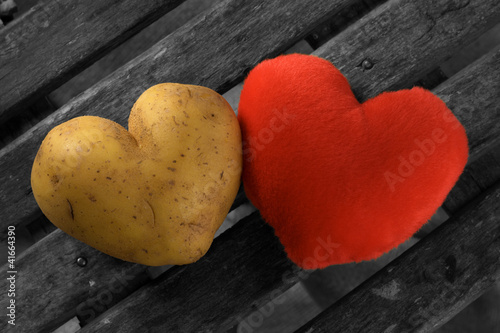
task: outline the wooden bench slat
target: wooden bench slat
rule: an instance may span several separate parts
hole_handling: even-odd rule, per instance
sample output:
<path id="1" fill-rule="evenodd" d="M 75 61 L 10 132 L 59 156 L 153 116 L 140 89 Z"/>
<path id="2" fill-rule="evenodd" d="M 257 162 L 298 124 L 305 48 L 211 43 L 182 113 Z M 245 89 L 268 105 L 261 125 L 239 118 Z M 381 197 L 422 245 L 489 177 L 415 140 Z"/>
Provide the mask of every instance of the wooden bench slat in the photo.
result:
<path id="1" fill-rule="evenodd" d="M 248 310 L 251 303 L 260 305 L 278 295 L 298 280 L 300 274 L 308 274 L 298 269 L 285 258 L 282 247 L 277 245 L 272 229 L 261 226 L 262 220 L 255 215 L 250 218 L 242 221 L 232 228 L 226 238 L 216 239 L 210 252 L 197 263 L 164 274 L 156 280 L 140 289 L 85 328 L 82 332 L 133 332 L 139 329 L 144 321 L 159 331 L 174 331 L 178 328 L 182 331 L 193 331 L 228 328 L 235 324 L 237 319 L 241 319 Z M 500 62 L 491 62 L 500 52 L 499 48 L 476 64 L 459 73 L 455 79 L 443 83 L 440 90 L 445 91 L 457 89 L 464 86 L 464 82 L 477 81 L 481 80 L 477 74 L 489 71 L 500 71 Z M 189 281 L 198 281 L 203 280 L 202 286 L 197 288 Z M 475 99 L 468 99 L 470 107 L 474 108 Z M 460 93 L 466 95 L 473 91 L 464 91 Z M 136 309 L 146 308 L 147 303 L 147 311 L 139 311 Z M 260 239 L 265 239 L 266 243 L 261 244 Z M 230 267 L 230 271 L 226 271 L 224 267 Z M 268 271 L 274 272 L 270 278 Z M 186 308 L 190 309 L 189 313 L 185 313 Z M 223 271 L 219 278 L 219 271 Z M 451 101 L 455 96 L 450 96 Z"/>
<path id="2" fill-rule="evenodd" d="M 286 257 L 281 245 L 274 235 L 272 228 L 262 220 L 257 211 L 217 238 L 204 259 L 190 265 L 174 267 L 106 312 L 103 318 L 84 327 L 82 332 L 138 332 L 146 322 L 149 329 L 160 332 L 223 332 L 235 325 L 234 317 L 241 314 L 241 310 L 256 301 L 268 297 L 269 291 L 275 289 L 276 296 L 299 280 L 294 273 L 294 266 Z M 139 304 L 149 305 L 129 311 Z M 289 276 L 280 273 L 290 272 Z"/>
<path id="3" fill-rule="evenodd" d="M 0 240 L 5 238 L 6 225 L 19 225 L 39 212 L 30 188 L 30 177 L 31 167 L 37 150 L 48 131 L 55 126 L 71 118 L 82 115 L 94 115 L 104 117 L 125 125 L 132 105 L 142 92 L 154 84 L 165 82 L 173 82 L 203 85 L 222 93 L 241 80 L 247 71 L 266 57 L 277 55 L 304 37 L 315 25 L 355 0 L 290 1 L 284 0 L 267 1 L 263 0 L 246 1 L 234 0 L 227 0 L 205 12 L 165 38 L 149 50 L 77 97 L 0 151 L 0 181 L 3 185 L 0 189 L 0 216 L 4 217 L 0 223 Z"/>
<path id="4" fill-rule="evenodd" d="M 78 305 L 105 291 L 106 302 L 112 303 L 112 298 L 118 296 L 116 290 L 122 286 L 130 289 L 130 293 L 137 287 L 134 283 L 138 276 L 145 274 L 146 266 L 123 262 L 102 253 L 72 238 L 60 230 L 56 230 L 30 248 L 16 259 L 16 268 L 18 272 L 16 280 L 16 324 L 16 331 L 23 332 L 51 332 L 74 316 Z M 84 268 L 77 265 L 75 260 L 79 257 L 87 258 L 87 264 Z M 7 327 L 8 316 L 0 319 L 0 327 Z M 1 295 L 0 300 L 1 305 L 8 302 L 6 295 Z M 8 288 L 5 278 L 0 283 L 1 287 Z M 1 270 L 4 276 L 8 276 L 5 264 Z M 84 315 L 92 313 L 85 309 Z"/>
<path id="5" fill-rule="evenodd" d="M 112 0 L 90 1 L 73 1 L 51 0 L 36 5 L 27 13 L 0 31 L 0 111 L 0 123 L 4 122 L 11 116 L 27 107 L 30 103 L 47 94 L 115 47 L 183 2 L 185 0 L 132 0 L 118 1 Z"/>
<path id="6" fill-rule="evenodd" d="M 390 0 L 376 8 L 313 53 L 319 56 L 328 59 L 344 74 L 349 81 L 357 98 L 362 101 L 375 96 L 384 91 L 413 87 L 415 82 L 434 69 L 441 63 L 494 25 L 499 22 L 500 12 L 500 2 L 496 0 L 474 0 L 468 1 L 458 0 L 436 1 L 432 0 L 406 1 Z M 361 64 L 367 58 L 374 66 L 365 70 Z"/>
<path id="7" fill-rule="evenodd" d="M 470 200 L 471 196 L 478 195 L 493 184 L 500 176 L 500 137 L 498 128 L 500 127 L 500 108 L 498 103 L 500 88 L 500 71 L 498 67 L 500 60 L 500 46 L 488 53 L 484 56 L 484 60 L 480 60 L 466 69 L 470 76 L 474 75 L 479 78 L 475 80 L 461 79 L 461 82 L 452 86 L 438 87 L 434 90 L 447 104 L 466 128 L 471 154 L 468 165 L 448 197 L 445 201 L 444 206 L 449 212 L 455 212 Z M 475 106 L 471 107 L 469 103 L 470 98 L 475 100 Z M 452 77 L 449 81 L 454 81 L 457 77 Z M 475 162 L 479 157 L 480 161 Z"/>
<path id="8" fill-rule="evenodd" d="M 83 322 L 92 320 L 104 311 L 103 307 L 109 307 L 115 304 L 149 280 L 148 266 L 131 263 L 116 259 L 92 248 L 68 235 L 57 228 L 56 230 L 25 251 L 16 261 L 16 269 L 20 273 L 16 281 L 17 285 L 21 286 L 16 294 L 16 301 L 18 305 L 16 320 L 23 323 L 19 332 L 37 332 L 53 330 L 77 314 Z M 241 187 L 230 212 L 249 200 Z M 77 265 L 75 260 L 80 257 L 87 259 L 87 264 L 84 268 Z M 3 279 L 0 283 L 0 287 L 7 287 L 7 280 Z M 0 271 L 7 275 L 8 268 L 4 265 Z M 6 300 L 6 295 L 0 295 L 0 304 Z M 3 324 L 6 318 L 0 318 L 0 328 Z M 30 320 L 36 316 L 41 319 Z"/>
<path id="9" fill-rule="evenodd" d="M 448 84 L 438 86 L 434 90 L 453 112 L 466 129 L 470 150 L 474 151 L 474 155 L 478 156 L 484 153 L 492 142 L 500 138 L 500 107 L 498 103 L 500 92 L 500 70 L 497 69 L 500 62 L 500 47 L 496 47 L 470 66 L 463 70 L 461 75 L 457 75 L 450 78 Z M 469 104 L 471 100 L 474 100 L 473 106 Z M 477 79 L 473 79 L 472 76 L 477 76 Z M 473 155 L 470 159 L 475 159 Z"/>
<path id="10" fill-rule="evenodd" d="M 500 182 L 494 188 L 456 217 L 446 222 L 354 290 L 301 328 L 298 332 L 362 332 L 367 330 L 377 332 L 430 332 L 456 314 L 500 279 L 500 204 Z"/>
<path id="11" fill-rule="evenodd" d="M 487 153 L 475 160 L 466 167 L 460 178 L 443 204 L 444 208 L 449 212 L 455 212 L 461 207 L 465 205 L 470 200 L 471 196 L 477 196 L 495 183 L 500 177 L 500 140 L 497 140 L 496 144 L 493 144 Z"/>

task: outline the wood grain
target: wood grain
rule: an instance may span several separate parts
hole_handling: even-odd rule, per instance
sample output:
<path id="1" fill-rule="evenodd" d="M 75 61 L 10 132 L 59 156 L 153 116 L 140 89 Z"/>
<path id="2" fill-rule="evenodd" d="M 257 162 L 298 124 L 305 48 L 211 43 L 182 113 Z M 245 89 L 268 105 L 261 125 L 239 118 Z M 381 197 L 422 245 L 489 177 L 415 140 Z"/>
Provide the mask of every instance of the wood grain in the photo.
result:
<path id="1" fill-rule="evenodd" d="M 202 12 L 213 6 L 221 0 L 190 0 L 184 2 L 173 10 L 163 16 L 111 51 L 79 74 L 73 77 L 68 81 L 49 95 L 56 105 L 61 106 L 69 102 L 71 98 L 76 96 L 107 76 L 151 47 L 166 36 L 171 33 Z"/>
<path id="2" fill-rule="evenodd" d="M 348 7 L 329 19 L 324 23 L 312 30 L 310 34 L 304 39 L 310 44 L 312 48 L 316 49 L 320 46 L 324 44 L 341 31 L 361 18 L 372 10 L 377 6 L 387 1 L 388 0 L 358 0 L 357 2 Z"/>
<path id="3" fill-rule="evenodd" d="M 499 102 L 500 96 L 500 47 L 496 47 L 482 58 L 460 72 L 448 81 L 454 84 L 437 87 L 434 92 L 444 100 L 467 130 L 471 154 L 468 164 L 457 183 L 445 201 L 444 206 L 449 212 L 455 212 L 472 198 L 488 188 L 500 178 L 500 106 Z M 475 100 L 476 107 L 471 109 L 467 103 L 471 99 Z M 470 81 L 470 79 L 474 74 L 479 79 Z"/>
<path id="4" fill-rule="evenodd" d="M 151 47 L 157 42 L 187 22 L 198 14 L 214 5 L 220 0 L 192 0 L 184 2 L 118 46 L 78 74 L 43 98 L 50 99 L 50 103 L 56 107 L 49 112 L 40 112 L 38 106 L 40 100 L 30 103 L 30 107 L 16 114 L 5 123 L 0 125 L 0 149 L 5 146 L 61 106 L 67 103 L 72 98 L 84 91 Z M 22 7 L 30 5 L 31 0 L 21 3 Z"/>
<path id="5" fill-rule="evenodd" d="M 313 53 L 331 61 L 348 79 L 356 96 L 362 101 L 375 96 L 384 91 L 410 87 L 418 80 L 437 67 L 443 61 L 455 53 L 464 45 L 468 44 L 484 32 L 499 22 L 500 12 L 500 2 L 496 0 L 445 0 L 441 1 L 427 0 L 391 0 L 379 6 L 318 49 Z M 366 58 L 374 65 L 370 70 L 364 69 L 361 65 Z"/>
<path id="6" fill-rule="evenodd" d="M 93 315 L 92 306 L 103 307 L 97 302 L 92 302 L 96 297 L 104 304 L 113 304 L 120 300 L 121 292 L 127 290 L 129 294 L 140 286 L 145 280 L 145 272 L 146 266 L 123 262 L 102 253 L 72 238 L 58 229 L 37 243 L 16 259 L 15 266 L 18 273 L 16 277 L 16 332 L 50 332 L 77 314 L 87 317 Z M 0 304 L 6 307 L 9 301 L 7 292 L 0 294 Z M 0 326 L 2 330 L 10 326 L 6 323 L 8 319 L 5 315 L 0 317 Z M 87 260 L 87 264 L 84 268 L 77 265 L 75 260 L 79 257 L 83 257 Z M 9 290 L 7 280 L 4 278 L 0 280 L 0 289 Z M 6 264 L 0 269 L 4 277 L 8 277 Z"/>
<path id="7" fill-rule="evenodd" d="M 222 93 L 241 80 L 248 71 L 264 58 L 277 55 L 302 38 L 316 25 L 354 0 L 291 1 L 281 0 L 270 1 L 258 0 L 251 1 L 227 0 L 200 15 L 162 40 L 149 50 L 74 99 L 0 151 L 0 181 L 3 185 L 0 189 L 0 214 L 3 218 L 0 224 L 0 239 L 5 238 L 5 225 L 18 225 L 30 219 L 38 210 L 30 189 L 30 174 L 32 162 L 38 148 L 48 131 L 57 125 L 74 117 L 84 115 L 96 115 L 116 121 L 122 125 L 126 125 L 130 108 L 143 91 L 155 84 L 162 82 L 173 82 L 203 85 Z"/>
<path id="8" fill-rule="evenodd" d="M 237 323 L 242 310 L 251 304 L 256 304 L 271 300 L 270 293 L 278 295 L 298 281 L 295 267 L 287 258 L 280 243 L 276 238 L 270 226 L 265 223 L 256 212 L 241 221 L 235 226 L 218 237 L 204 259 L 191 265 L 174 267 L 152 282 L 131 295 L 127 300 L 110 309 L 102 318 L 85 327 L 81 332 L 137 332 L 146 325 L 151 332 L 223 332 L 232 327 Z"/>
<path id="9" fill-rule="evenodd" d="M 0 149 L 4 148 L 11 142 L 15 140 L 18 136 L 27 131 L 33 126 L 49 115 L 57 109 L 48 97 L 43 98 L 35 101 L 21 113 L 17 114 L 9 119 L 7 122 L 0 124 Z"/>
<path id="10" fill-rule="evenodd" d="M 455 212 L 470 201 L 473 197 L 477 196 L 488 188 L 500 178 L 500 140 L 497 140 L 489 149 L 487 152 L 466 166 L 465 170 L 445 201 L 443 206 L 447 211 L 452 213 Z"/>
<path id="11" fill-rule="evenodd" d="M 472 64 L 461 71 L 449 79 L 447 83 L 437 87 L 433 90 L 447 105 L 453 112 L 465 128 L 469 142 L 469 148 L 474 153 L 469 159 L 470 162 L 487 151 L 489 145 L 500 137 L 500 106 L 499 102 L 500 96 L 500 46 L 497 47 Z M 473 100 L 474 106 L 469 104 Z"/>
<path id="12" fill-rule="evenodd" d="M 122 42 L 180 4 L 184 0 L 129 0 L 75 1 L 51 0 L 35 5 L 30 11 L 0 31 L 0 97 L 0 124 L 26 107 L 32 102 L 44 96 Z"/>
<path id="13" fill-rule="evenodd" d="M 19 305 L 15 321 L 23 323 L 18 332 L 43 332 L 53 330 L 76 315 L 82 323 L 91 321 L 110 307 L 119 302 L 148 281 L 147 266 L 126 262 L 106 255 L 69 236 L 60 230 L 56 230 L 36 243 L 16 259 L 16 270 L 20 273 L 16 282 L 19 291 L 16 295 L 16 301 Z M 248 201 L 241 186 L 230 212 Z M 84 267 L 79 267 L 76 262 L 77 257 L 84 257 L 89 263 Z M 2 293 L 0 297 L 0 304 L 7 304 L 7 293 Z M 3 275 L 8 277 L 8 268 L 4 265 L 0 270 Z M 0 288 L 8 289 L 6 279 L 1 279 Z M 7 326 L 3 316 L 0 320 L 0 327 Z M 35 316 L 40 316 L 41 320 L 29 320 Z"/>
<path id="14" fill-rule="evenodd" d="M 439 227 L 429 235 L 366 281 L 353 291 L 301 328 L 298 332 L 360 332 L 364 331 L 383 332 L 430 332 L 456 314 L 500 279 L 500 204 L 500 183 L 498 183 L 473 204 Z"/>

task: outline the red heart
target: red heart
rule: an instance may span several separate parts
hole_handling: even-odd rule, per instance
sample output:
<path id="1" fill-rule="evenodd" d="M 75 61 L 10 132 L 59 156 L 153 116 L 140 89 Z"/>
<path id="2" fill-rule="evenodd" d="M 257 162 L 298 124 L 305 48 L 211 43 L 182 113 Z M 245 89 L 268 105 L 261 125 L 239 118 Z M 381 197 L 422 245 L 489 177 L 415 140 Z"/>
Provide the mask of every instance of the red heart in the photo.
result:
<path id="1" fill-rule="evenodd" d="M 321 268 L 330 265 L 374 259 L 409 239 L 433 214 L 442 203 L 462 172 L 468 157 L 467 137 L 463 127 L 441 100 L 430 92 L 421 88 L 384 93 L 361 104 L 356 99 L 346 78 L 329 61 L 310 55 L 291 54 L 264 61 L 254 68 L 245 80 L 238 110 L 238 118 L 242 129 L 244 162 L 243 181 L 247 196 L 260 211 L 262 216 L 274 229 L 290 259 L 303 268 Z"/>

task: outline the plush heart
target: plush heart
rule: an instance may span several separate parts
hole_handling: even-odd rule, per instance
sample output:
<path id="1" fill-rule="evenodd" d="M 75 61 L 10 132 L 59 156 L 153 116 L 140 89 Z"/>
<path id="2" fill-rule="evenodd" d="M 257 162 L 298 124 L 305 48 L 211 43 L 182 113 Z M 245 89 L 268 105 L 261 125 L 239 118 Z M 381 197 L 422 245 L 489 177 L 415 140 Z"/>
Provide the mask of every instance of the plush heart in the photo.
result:
<path id="1" fill-rule="evenodd" d="M 290 259 L 303 268 L 321 268 L 330 265 L 374 259 L 409 239 L 433 214 L 442 203 L 462 172 L 468 157 L 468 146 L 465 130 L 444 103 L 429 91 L 419 88 L 384 93 L 363 103 L 357 101 L 346 78 L 328 61 L 315 56 L 291 54 L 262 62 L 250 72 L 244 83 L 238 111 L 238 118 L 242 131 L 244 161 L 243 182 L 248 197 L 274 229 Z"/>

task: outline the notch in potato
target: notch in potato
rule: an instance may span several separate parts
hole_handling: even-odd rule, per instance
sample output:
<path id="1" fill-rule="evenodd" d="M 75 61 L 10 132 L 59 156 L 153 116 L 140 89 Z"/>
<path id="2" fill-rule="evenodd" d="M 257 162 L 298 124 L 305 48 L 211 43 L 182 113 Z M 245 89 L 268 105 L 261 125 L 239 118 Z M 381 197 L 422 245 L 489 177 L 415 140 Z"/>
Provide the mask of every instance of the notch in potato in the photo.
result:
<path id="1" fill-rule="evenodd" d="M 151 266 L 188 264 L 196 261 L 206 253 L 212 242 L 215 233 L 225 219 L 239 188 L 242 162 L 240 129 L 234 112 L 225 99 L 213 90 L 200 86 L 165 83 L 153 86 L 144 92 L 135 103 L 130 113 L 127 130 L 111 120 L 93 116 L 83 116 L 72 119 L 52 129 L 43 141 L 34 161 L 31 178 L 34 197 L 45 216 L 56 226 L 75 238 L 109 255 L 123 260 Z"/>

